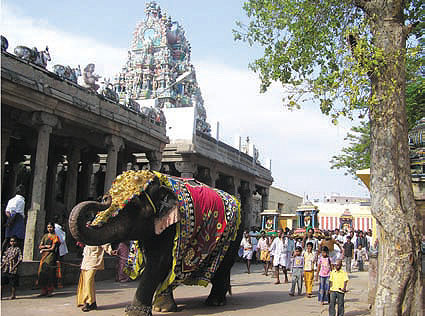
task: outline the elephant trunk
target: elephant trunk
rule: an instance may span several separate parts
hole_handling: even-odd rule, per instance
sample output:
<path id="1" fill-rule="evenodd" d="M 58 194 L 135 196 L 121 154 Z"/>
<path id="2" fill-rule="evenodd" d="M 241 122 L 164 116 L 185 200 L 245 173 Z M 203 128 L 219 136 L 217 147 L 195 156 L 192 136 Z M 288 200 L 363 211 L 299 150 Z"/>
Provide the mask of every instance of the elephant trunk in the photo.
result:
<path id="1" fill-rule="evenodd" d="M 69 226 L 72 236 L 77 240 L 89 245 L 100 245 L 111 242 L 119 242 L 127 239 L 128 229 L 130 226 L 130 221 L 128 215 L 120 215 L 109 220 L 109 222 L 100 227 L 94 227 L 90 226 L 90 222 L 96 213 L 106 209 L 110 206 L 111 202 L 110 198 L 105 202 L 86 201 L 78 204 L 73 208 L 69 217 Z"/>

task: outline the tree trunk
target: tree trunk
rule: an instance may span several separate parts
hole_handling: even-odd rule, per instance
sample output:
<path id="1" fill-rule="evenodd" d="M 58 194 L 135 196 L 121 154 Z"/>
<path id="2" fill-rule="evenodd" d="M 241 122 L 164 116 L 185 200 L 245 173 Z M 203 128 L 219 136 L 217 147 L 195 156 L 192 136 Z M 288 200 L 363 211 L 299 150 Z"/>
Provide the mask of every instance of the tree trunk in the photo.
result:
<path id="1" fill-rule="evenodd" d="M 372 2 L 376 9 L 369 12 L 371 16 L 376 15 L 371 20 L 371 27 L 375 45 L 384 52 L 384 57 L 379 66 L 379 75 L 376 71 L 371 75 L 372 93 L 379 101 L 370 108 L 371 136 L 371 204 L 372 214 L 376 218 L 379 228 L 379 255 L 378 282 L 373 315 L 404 315 L 408 316 L 423 315 L 423 285 L 421 280 L 420 245 L 421 236 L 420 231 L 420 215 L 416 208 L 411 181 L 405 97 L 405 52 L 407 32 L 404 23 L 402 1 L 389 1 L 377 0 Z"/>

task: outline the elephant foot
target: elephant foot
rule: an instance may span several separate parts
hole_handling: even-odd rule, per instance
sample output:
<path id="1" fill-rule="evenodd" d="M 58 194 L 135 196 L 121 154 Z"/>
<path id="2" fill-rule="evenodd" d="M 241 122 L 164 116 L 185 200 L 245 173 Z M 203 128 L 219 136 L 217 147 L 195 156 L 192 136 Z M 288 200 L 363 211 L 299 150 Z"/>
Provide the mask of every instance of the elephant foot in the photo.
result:
<path id="1" fill-rule="evenodd" d="M 132 305 L 128 305 L 125 309 L 126 316 L 152 316 L 152 306 L 141 305 L 141 306 Z"/>
<path id="2" fill-rule="evenodd" d="M 154 311 L 159 312 L 175 312 L 178 310 L 171 291 L 157 297 L 154 303 L 154 308 L 153 306 Z"/>
<path id="3" fill-rule="evenodd" d="M 222 306 L 226 305 L 226 301 L 227 303 L 225 296 L 224 298 L 220 298 L 215 296 L 212 296 L 210 295 L 205 302 L 206 305 L 209 306 Z"/>

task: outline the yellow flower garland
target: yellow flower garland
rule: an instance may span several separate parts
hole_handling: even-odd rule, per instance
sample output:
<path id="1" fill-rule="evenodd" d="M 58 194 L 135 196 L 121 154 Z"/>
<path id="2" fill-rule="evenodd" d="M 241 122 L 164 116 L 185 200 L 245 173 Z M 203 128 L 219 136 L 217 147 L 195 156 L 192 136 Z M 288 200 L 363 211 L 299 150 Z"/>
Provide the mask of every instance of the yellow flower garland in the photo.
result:
<path id="1" fill-rule="evenodd" d="M 116 177 L 109 191 L 109 195 L 111 196 L 112 200 L 111 206 L 107 209 L 98 213 L 90 225 L 93 226 L 98 226 L 107 222 L 111 217 L 115 217 L 119 212 L 122 209 L 128 204 L 130 200 L 144 191 L 145 191 L 150 182 L 154 179 L 157 174 L 148 170 L 137 171 L 129 170 Z"/>

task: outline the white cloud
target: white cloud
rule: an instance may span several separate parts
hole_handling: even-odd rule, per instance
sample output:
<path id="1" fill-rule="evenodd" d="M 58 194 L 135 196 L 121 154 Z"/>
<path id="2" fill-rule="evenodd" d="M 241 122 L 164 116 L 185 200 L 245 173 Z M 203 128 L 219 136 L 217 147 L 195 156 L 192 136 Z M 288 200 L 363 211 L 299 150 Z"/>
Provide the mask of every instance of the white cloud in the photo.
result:
<path id="1" fill-rule="evenodd" d="M 329 160 L 343 146 L 343 139 L 351 125 L 346 122 L 337 127 L 331 124 L 329 118 L 322 115 L 316 106 L 309 106 L 297 111 L 286 111 L 282 104 L 282 89 L 278 86 L 272 86 L 266 94 L 259 94 L 259 83 L 255 74 L 248 70 L 241 70 L 215 61 L 198 59 L 194 62 L 197 72 L 197 77 L 203 94 L 209 122 L 215 130 L 216 121 L 220 121 L 220 138 L 230 144 L 235 144 L 235 138 L 240 135 L 244 139 L 248 136 L 256 144 L 262 158 L 271 158 L 273 175 L 276 185 L 301 195 L 305 192 L 323 194 L 333 192 L 344 194 L 356 194 L 366 195 L 367 191 L 349 177 L 343 176 L 342 172 L 330 170 Z M 52 59 L 49 68 L 56 64 L 70 65 L 74 67 L 79 64 L 83 67 L 90 62 L 96 63 L 96 73 L 111 79 L 126 61 L 127 48 L 119 48 L 100 42 L 89 35 L 83 37 L 68 33 L 53 27 L 46 21 L 24 16 L 15 8 L 3 6 L 1 24 L 2 33 L 9 41 L 9 52 L 13 52 L 14 47 L 21 45 L 43 49 L 48 44 Z"/>
<path id="2" fill-rule="evenodd" d="M 322 193 L 339 192 L 343 194 L 359 194 L 366 195 L 367 191 L 361 187 L 349 177 L 345 176 L 340 171 L 330 170 L 329 161 L 333 155 L 337 154 L 344 144 L 343 139 L 351 126 L 350 122 L 343 121 L 340 125 L 334 126 L 327 117 L 322 114 L 317 106 L 310 104 L 300 110 L 290 111 L 284 108 L 282 103 L 283 91 L 278 85 L 274 85 L 264 94 L 259 93 L 259 81 L 256 74 L 248 70 L 238 70 L 223 64 L 200 60 L 194 63 L 197 70 L 197 76 L 204 98 L 209 120 L 215 130 L 216 121 L 220 121 L 220 137 L 230 144 L 235 144 L 234 137 L 240 136 L 244 139 L 248 136 L 255 142 L 260 151 L 260 156 L 272 159 L 272 168 L 275 184 L 298 193 L 311 192 Z"/>
<path id="3" fill-rule="evenodd" d="M 0 24 L 2 35 L 8 39 L 9 46 L 8 52 L 13 53 L 14 48 L 19 45 L 30 47 L 37 47 L 38 50 L 44 50 L 47 45 L 52 59 L 47 68 L 51 70 L 54 64 L 71 65 L 73 68 L 80 64 L 82 69 L 89 63 L 95 63 L 96 67 L 95 72 L 103 77 L 112 79 L 114 75 L 125 62 L 127 54 L 127 49 L 114 47 L 100 42 L 89 36 L 78 36 L 62 31 L 51 26 L 47 21 L 24 16 L 17 8 L 5 5 L 2 5 L 2 15 Z"/>

